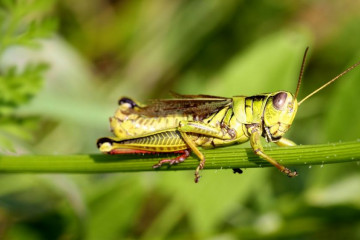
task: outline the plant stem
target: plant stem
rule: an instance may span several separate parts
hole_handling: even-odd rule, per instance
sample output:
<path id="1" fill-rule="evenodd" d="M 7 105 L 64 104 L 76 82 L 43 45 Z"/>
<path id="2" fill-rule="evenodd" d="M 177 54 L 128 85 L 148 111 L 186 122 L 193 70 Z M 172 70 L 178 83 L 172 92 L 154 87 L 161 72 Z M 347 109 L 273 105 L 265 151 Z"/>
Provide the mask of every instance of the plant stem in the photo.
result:
<path id="1" fill-rule="evenodd" d="M 174 154 L 148 155 L 115 155 L 96 154 L 92 155 L 40 155 L 0 156 L 0 172 L 5 173 L 22 173 L 26 172 L 37 173 L 90 173 L 115 172 L 151 171 L 154 164 L 158 161 L 164 158 L 174 157 Z M 335 143 L 320 145 L 312 145 L 289 147 L 283 147 L 265 148 L 265 152 L 282 164 L 286 166 L 296 166 L 338 163 L 356 161 L 360 161 L 360 140 L 355 142 Z M 271 165 L 257 156 L 253 153 L 252 149 L 239 146 L 232 146 L 216 149 L 202 150 L 207 160 L 205 169 L 214 169 L 267 167 Z M 194 169 L 198 164 L 198 159 L 191 155 L 185 162 L 171 167 L 164 166 L 157 170 L 183 170 Z"/>

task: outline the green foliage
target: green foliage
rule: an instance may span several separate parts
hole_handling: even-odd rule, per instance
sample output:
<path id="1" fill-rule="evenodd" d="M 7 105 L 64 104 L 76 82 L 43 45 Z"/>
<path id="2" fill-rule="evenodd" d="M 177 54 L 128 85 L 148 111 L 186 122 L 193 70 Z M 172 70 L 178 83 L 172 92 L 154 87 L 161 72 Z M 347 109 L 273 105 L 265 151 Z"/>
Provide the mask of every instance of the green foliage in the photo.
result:
<path id="1" fill-rule="evenodd" d="M 15 116 L 15 110 L 19 107 L 28 102 L 42 88 L 42 75 L 47 67 L 47 65 L 42 63 L 28 63 L 22 68 L 15 66 L 1 67 L 0 72 L 0 146 L 8 150 L 13 150 L 12 138 L 30 139 L 29 126 L 34 126 L 34 117 L 24 117 L 20 118 Z M 11 47 L 18 46 L 32 47 L 39 46 L 38 42 L 40 38 L 49 37 L 53 31 L 55 26 L 55 21 L 51 18 L 44 20 L 37 12 L 42 14 L 51 6 L 50 1 L 38 0 L 34 1 L 20 0 L 16 1 L 12 0 L 5 0 L 1 2 L 0 9 L 0 57 L 6 51 L 11 49 Z"/>
<path id="2" fill-rule="evenodd" d="M 46 65 L 42 64 L 36 65 L 27 65 L 23 71 L 18 72 L 15 66 L 13 66 L 5 70 L 3 75 L 0 78 L 0 115 L 4 116 L 11 114 L 15 109 L 23 104 L 27 103 L 39 90 L 42 86 L 42 75 L 45 69 L 46 69 Z"/>
<path id="3" fill-rule="evenodd" d="M 29 46 L 38 46 L 38 39 L 41 38 L 48 37 L 52 34 L 56 24 L 54 18 L 44 18 L 43 14 L 53 5 L 54 1 L 40 0 L 2 0 L 0 4 L 0 18 L 1 28 L 0 35 L 1 33 L 0 46 L 0 54 L 9 47 L 14 45 Z"/>

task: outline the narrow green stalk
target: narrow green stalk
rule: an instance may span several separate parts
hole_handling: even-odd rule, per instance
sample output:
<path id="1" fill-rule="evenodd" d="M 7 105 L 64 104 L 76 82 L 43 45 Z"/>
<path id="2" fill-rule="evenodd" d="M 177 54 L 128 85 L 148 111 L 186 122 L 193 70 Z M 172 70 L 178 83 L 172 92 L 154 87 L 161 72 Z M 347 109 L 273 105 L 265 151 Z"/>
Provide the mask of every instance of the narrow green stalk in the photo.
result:
<path id="1" fill-rule="evenodd" d="M 173 157 L 175 154 L 147 155 L 113 155 L 95 154 L 93 155 L 38 155 L 0 156 L 0 172 L 5 173 L 22 173 L 26 172 L 37 173 L 90 173 L 113 172 L 152 171 L 152 165 L 161 159 L 166 158 Z M 320 145 L 312 145 L 289 147 L 281 147 L 265 148 L 265 152 L 285 166 L 298 166 L 337 163 L 356 161 L 360 161 L 360 140 L 355 142 L 335 143 Z M 207 160 L 205 169 L 212 169 L 268 167 L 270 164 L 256 156 L 250 148 L 242 148 L 241 145 L 215 149 L 203 150 Z M 194 169 L 198 164 L 196 157 L 191 156 L 183 163 L 169 167 L 165 166 L 157 170 L 183 170 Z"/>

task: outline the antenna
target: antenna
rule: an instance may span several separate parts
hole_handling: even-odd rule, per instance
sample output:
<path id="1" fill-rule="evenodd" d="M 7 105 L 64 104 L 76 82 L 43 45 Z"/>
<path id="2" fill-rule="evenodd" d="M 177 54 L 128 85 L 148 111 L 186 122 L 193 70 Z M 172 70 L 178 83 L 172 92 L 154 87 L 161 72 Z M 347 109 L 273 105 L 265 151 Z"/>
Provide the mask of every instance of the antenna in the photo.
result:
<path id="1" fill-rule="evenodd" d="M 309 50 L 309 47 L 307 47 L 304 53 L 304 54 L 301 67 L 298 81 L 296 90 L 295 95 L 295 97 L 296 99 L 300 88 L 301 82 L 303 75 L 305 62 L 308 50 Z"/>
<path id="2" fill-rule="evenodd" d="M 360 65 L 360 61 L 359 61 L 344 71 L 340 74 L 335 77 L 322 86 L 315 90 L 304 98 L 299 102 L 298 101 L 298 106 L 300 105 L 306 100 L 315 94 L 329 85 L 347 73 L 359 65 Z"/>

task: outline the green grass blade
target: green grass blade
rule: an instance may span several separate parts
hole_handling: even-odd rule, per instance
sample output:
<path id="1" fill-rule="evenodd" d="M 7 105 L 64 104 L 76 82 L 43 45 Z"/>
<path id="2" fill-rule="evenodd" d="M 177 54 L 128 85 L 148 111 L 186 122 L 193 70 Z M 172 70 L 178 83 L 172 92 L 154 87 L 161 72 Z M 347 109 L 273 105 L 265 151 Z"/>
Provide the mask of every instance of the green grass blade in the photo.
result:
<path id="1" fill-rule="evenodd" d="M 153 166 L 158 160 L 174 156 L 173 154 L 151 155 L 113 155 L 95 154 L 93 155 L 44 155 L 0 156 L 0 172 L 5 173 L 22 173 L 26 172 L 37 173 L 90 173 L 113 172 L 151 171 Z M 308 145 L 304 146 L 265 148 L 265 152 L 282 164 L 286 166 L 294 166 L 313 165 L 359 161 L 360 159 L 360 141 L 335 143 L 320 145 Z M 248 168 L 265 167 L 271 166 L 270 164 L 256 156 L 251 149 L 238 146 L 233 146 L 217 149 L 203 150 L 207 160 L 206 169 Z M 157 170 L 186 170 L 193 169 L 198 165 L 198 161 L 193 155 L 183 163 L 169 167 L 165 166 Z"/>

